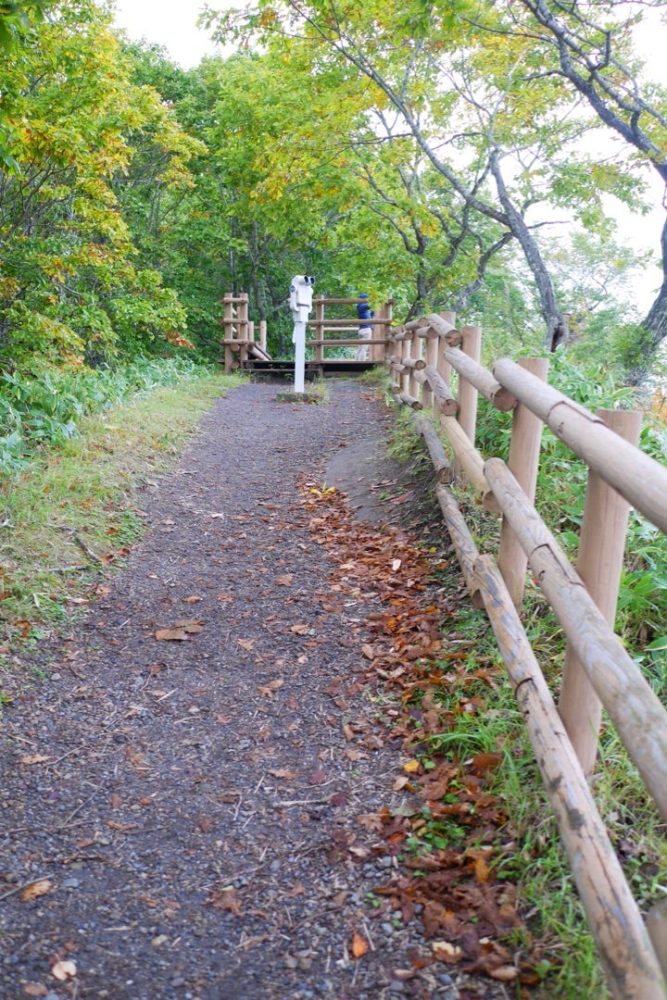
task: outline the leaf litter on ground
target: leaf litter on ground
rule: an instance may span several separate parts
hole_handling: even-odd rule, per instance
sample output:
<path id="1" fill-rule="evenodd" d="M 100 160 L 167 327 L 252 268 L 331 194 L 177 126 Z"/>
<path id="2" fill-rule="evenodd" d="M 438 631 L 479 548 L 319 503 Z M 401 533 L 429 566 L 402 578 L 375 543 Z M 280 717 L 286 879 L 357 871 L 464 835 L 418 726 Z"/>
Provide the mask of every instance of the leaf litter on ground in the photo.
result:
<path id="1" fill-rule="evenodd" d="M 385 712 L 390 737 L 400 739 L 408 755 L 392 789 L 405 794 L 401 806 L 358 817 L 360 824 L 377 835 L 376 852 L 387 854 L 399 863 L 389 882 L 373 890 L 408 922 L 420 912 L 425 934 L 431 941 L 432 958 L 415 957 L 415 963 L 442 962 L 468 973 L 482 973 L 495 980 L 529 987 L 539 982 L 536 970 L 544 952 L 540 941 L 533 940 L 518 911 L 516 886 L 496 875 L 498 863 L 513 850 L 511 821 L 492 789 L 494 772 L 503 762 L 502 752 L 489 752 L 453 759 L 427 751 L 427 739 L 447 731 L 463 714 L 473 717 L 487 708 L 479 688 L 493 690 L 500 681 L 499 670 L 485 663 L 472 666 L 468 643 L 450 648 L 442 630 L 443 618 L 454 610 L 450 598 L 433 602 L 434 573 L 447 563 L 424 551 L 403 529 L 385 525 L 377 527 L 354 520 L 346 496 L 335 488 L 319 489 L 311 482 L 301 484 L 301 501 L 309 519 L 310 530 L 335 564 L 329 591 L 363 604 L 365 593 L 379 599 L 383 610 L 368 614 L 363 625 L 373 633 L 372 642 L 359 643 L 368 683 L 382 682 L 394 693 L 398 711 Z M 345 738 L 353 740 L 359 735 L 345 723 Z M 521 928 L 522 948 L 512 944 Z"/>

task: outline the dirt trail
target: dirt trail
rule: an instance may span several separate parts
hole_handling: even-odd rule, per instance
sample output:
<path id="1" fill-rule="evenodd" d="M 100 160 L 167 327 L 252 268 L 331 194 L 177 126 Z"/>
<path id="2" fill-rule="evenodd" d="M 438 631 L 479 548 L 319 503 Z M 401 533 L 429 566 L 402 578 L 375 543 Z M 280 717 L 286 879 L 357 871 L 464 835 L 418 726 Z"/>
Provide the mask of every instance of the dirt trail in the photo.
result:
<path id="1" fill-rule="evenodd" d="M 342 831 L 356 825 L 355 817 L 392 803 L 392 776 L 401 759 L 399 745 L 381 747 L 354 761 L 342 726 L 351 713 L 367 713 L 368 692 L 353 682 L 365 669 L 352 626 L 365 619 L 370 605 L 346 599 L 343 612 L 326 610 L 331 563 L 310 535 L 300 510 L 296 483 L 301 475 L 321 476 L 325 462 L 342 447 L 382 433 L 386 416 L 368 389 L 349 383 L 334 383 L 328 403 L 307 407 L 275 403 L 275 386 L 245 385 L 217 403 L 176 471 L 140 500 L 151 528 L 123 572 L 59 645 L 51 677 L 9 707 L 4 717 L 0 883 L 0 995 L 8 1000 L 27 996 L 207 1000 L 273 998 L 459 997 L 459 991 L 444 965 L 433 966 L 406 982 L 394 971 L 410 967 L 409 950 L 420 944 L 418 927 L 400 928 L 390 913 L 372 921 L 365 897 L 387 874 L 388 857 L 357 863 L 340 846 Z M 27 902 L 14 890 L 40 876 L 51 882 L 47 894 Z M 373 945 L 358 962 L 349 950 L 356 932 Z M 155 631 L 181 628 L 184 640 L 157 641 Z M 482 985 L 468 996 L 503 996 L 502 987 Z M 51 973 L 55 963 L 64 977 L 76 967 L 76 977 L 61 983 Z M 351 701 L 336 696 L 342 679 Z"/>

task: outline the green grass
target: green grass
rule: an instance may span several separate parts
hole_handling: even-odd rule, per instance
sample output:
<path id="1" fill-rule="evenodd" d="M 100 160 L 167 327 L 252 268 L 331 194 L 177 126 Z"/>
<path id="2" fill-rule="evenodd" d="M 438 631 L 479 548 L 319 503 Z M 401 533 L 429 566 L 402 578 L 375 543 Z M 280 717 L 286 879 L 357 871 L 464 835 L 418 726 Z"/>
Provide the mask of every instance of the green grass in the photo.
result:
<path id="1" fill-rule="evenodd" d="M 88 601 L 102 566 L 117 567 L 143 530 L 143 519 L 132 493 L 137 485 L 153 480 L 173 464 L 187 438 L 217 396 L 243 381 L 237 377 L 218 376 L 201 370 L 175 387 L 160 387 L 79 422 L 76 436 L 38 454 L 26 469 L 6 476 L 0 487 L 4 524 L 0 531 L 0 636 L 7 670 L 7 655 L 27 641 L 40 638 L 56 627 L 67 626 L 80 603 Z"/>

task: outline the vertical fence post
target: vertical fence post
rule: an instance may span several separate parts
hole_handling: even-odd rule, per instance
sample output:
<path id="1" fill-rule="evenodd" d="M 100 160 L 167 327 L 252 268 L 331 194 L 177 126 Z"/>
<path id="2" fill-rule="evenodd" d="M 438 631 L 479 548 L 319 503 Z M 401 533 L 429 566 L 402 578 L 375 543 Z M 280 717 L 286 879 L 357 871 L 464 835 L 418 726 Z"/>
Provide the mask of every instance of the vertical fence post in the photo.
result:
<path id="1" fill-rule="evenodd" d="M 381 328 L 383 332 L 384 344 L 377 346 L 377 354 L 375 360 L 383 363 L 389 352 L 390 345 L 389 338 L 393 316 L 393 300 L 391 299 L 384 303 L 383 316 L 386 320 L 386 325 Z M 375 332 L 371 335 L 375 338 Z"/>
<path id="2" fill-rule="evenodd" d="M 237 305 L 237 335 L 240 340 L 248 341 L 248 293 L 240 293 L 238 297 L 241 301 Z M 239 353 L 239 359 L 242 365 L 248 361 L 248 346 L 246 342 L 240 346 Z"/>
<path id="3" fill-rule="evenodd" d="M 543 422 L 522 404 L 518 403 L 514 411 L 508 462 L 508 466 L 524 491 L 532 502 L 535 496 Z M 501 528 L 498 561 L 498 565 L 514 604 L 519 610 L 523 600 L 527 566 L 527 556 L 505 517 L 503 517 Z M 524 358 L 517 361 L 520 366 L 537 377 L 546 380 L 549 366 L 548 358 Z"/>
<path id="4" fill-rule="evenodd" d="M 403 374 L 403 390 L 409 394 L 412 394 L 413 387 L 412 374 L 412 369 L 406 367 Z M 412 337 L 410 331 L 406 331 L 407 335 L 403 342 L 402 355 L 407 358 L 412 358 Z"/>
<path id="5" fill-rule="evenodd" d="M 426 340 L 425 356 L 426 364 L 437 368 L 438 362 L 438 351 L 440 338 L 432 330 Z M 428 382 L 423 385 L 423 398 L 425 406 L 432 406 L 434 401 L 433 393 Z"/>
<path id="6" fill-rule="evenodd" d="M 464 378 L 459 375 L 459 385 L 458 394 L 459 408 L 458 421 L 470 440 L 474 445 L 476 424 L 478 392 L 476 388 Z M 463 326 L 462 331 L 462 351 L 478 363 L 481 356 L 481 328 L 474 326 Z"/>
<path id="7" fill-rule="evenodd" d="M 591 470 L 589 474 L 576 568 L 591 596 L 607 621 L 613 629 L 625 546 L 629 508 L 628 502 L 599 476 Z M 562 719 L 585 774 L 590 774 L 595 763 L 602 708 L 601 703 L 569 643 L 566 651 L 559 710 Z M 636 445 L 641 431 L 642 413 L 637 411 L 598 410 L 597 415 L 624 440 Z"/>
<path id="8" fill-rule="evenodd" d="M 413 328 L 409 341 L 409 356 L 416 360 L 420 357 L 421 342 L 417 335 L 417 331 Z M 409 392 L 413 397 L 418 398 L 419 394 L 419 384 L 415 377 L 417 369 L 411 367 L 409 383 L 410 387 Z"/>
<path id="9" fill-rule="evenodd" d="M 451 380 L 451 367 L 444 356 L 444 351 L 447 346 L 446 340 L 442 337 L 438 337 L 438 354 L 437 369 L 439 373 L 448 386 L 450 386 Z M 440 312 L 441 317 L 454 325 L 456 324 L 456 313 L 449 311 Z"/>
<path id="10" fill-rule="evenodd" d="M 223 322 L 224 340 L 229 341 L 233 336 L 233 312 L 232 293 L 225 293 L 223 299 Z M 232 348 L 229 343 L 224 343 L 224 366 L 225 374 L 230 374 L 234 366 L 234 360 Z"/>
<path id="11" fill-rule="evenodd" d="M 267 324 L 266 320 L 260 320 L 259 327 L 259 343 L 260 347 L 264 353 L 267 353 Z"/>
<path id="12" fill-rule="evenodd" d="M 323 321 L 325 317 L 325 304 L 321 297 L 315 302 L 315 320 L 314 324 L 315 336 L 316 341 L 324 340 L 324 330 Z M 315 361 L 320 362 L 324 361 L 324 347 L 320 344 L 316 344 L 314 357 Z"/>

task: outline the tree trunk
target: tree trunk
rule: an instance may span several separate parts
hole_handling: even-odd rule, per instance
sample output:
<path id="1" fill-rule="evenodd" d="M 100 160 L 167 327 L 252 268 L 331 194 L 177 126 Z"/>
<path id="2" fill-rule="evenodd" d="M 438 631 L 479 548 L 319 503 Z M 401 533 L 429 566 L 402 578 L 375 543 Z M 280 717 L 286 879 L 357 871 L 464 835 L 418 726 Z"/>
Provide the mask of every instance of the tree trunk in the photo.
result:
<path id="1" fill-rule="evenodd" d="M 568 324 L 558 306 L 552 281 L 549 272 L 540 252 L 538 245 L 521 214 L 513 203 L 506 188 L 497 153 L 494 149 L 490 157 L 490 167 L 495 180 L 500 202 L 507 218 L 510 230 L 518 241 L 521 247 L 536 284 L 541 302 L 541 311 L 547 327 L 545 345 L 552 353 L 559 346 L 567 342 L 569 335 Z"/>
<path id="2" fill-rule="evenodd" d="M 631 385 L 639 385 L 646 377 L 650 369 L 652 361 L 662 342 L 667 336 L 667 218 L 662 229 L 661 240 L 663 279 L 659 292 L 648 313 L 642 323 L 642 330 L 644 335 L 641 339 L 639 358 L 635 361 L 627 376 L 627 382 Z"/>

